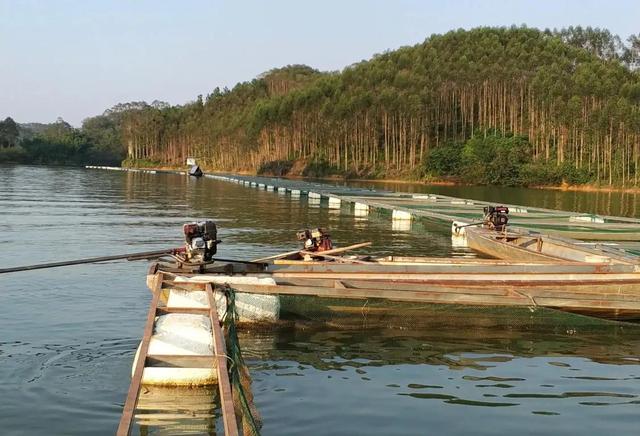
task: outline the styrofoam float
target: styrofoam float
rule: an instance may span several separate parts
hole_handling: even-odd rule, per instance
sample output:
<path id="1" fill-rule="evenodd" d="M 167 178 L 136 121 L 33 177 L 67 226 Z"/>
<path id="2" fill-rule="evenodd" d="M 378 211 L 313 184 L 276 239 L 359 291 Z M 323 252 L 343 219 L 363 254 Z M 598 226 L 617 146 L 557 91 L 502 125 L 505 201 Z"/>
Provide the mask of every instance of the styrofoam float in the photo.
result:
<path id="1" fill-rule="evenodd" d="M 212 337 L 212 327 L 208 316 L 201 314 L 171 313 L 156 317 L 149 345 L 148 356 L 214 356 Z M 176 386 L 195 385 L 207 385 L 216 383 L 217 375 L 215 367 L 196 368 L 145 366 L 141 383 L 152 385 L 172 385 Z M 280 309 L 279 296 L 242 293 L 236 293 L 236 309 L 240 322 L 273 322 L 278 320 Z M 162 301 L 166 301 L 166 307 L 171 309 L 184 308 L 209 308 L 206 291 L 175 289 L 163 289 Z M 178 283 L 208 282 L 222 284 L 230 284 L 276 285 L 272 278 L 202 275 L 193 277 L 177 276 L 173 280 Z M 214 293 L 219 319 L 223 318 L 227 309 L 225 295 L 217 289 Z M 133 364 L 135 368 L 139 353 L 139 345 Z"/>

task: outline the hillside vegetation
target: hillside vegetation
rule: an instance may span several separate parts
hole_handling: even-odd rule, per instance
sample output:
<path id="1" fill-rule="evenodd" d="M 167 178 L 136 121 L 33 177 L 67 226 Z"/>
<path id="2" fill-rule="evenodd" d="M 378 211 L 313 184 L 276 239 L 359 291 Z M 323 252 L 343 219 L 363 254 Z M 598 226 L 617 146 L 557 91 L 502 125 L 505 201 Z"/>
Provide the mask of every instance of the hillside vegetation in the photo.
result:
<path id="1" fill-rule="evenodd" d="M 637 70 L 640 45 L 638 37 L 631 37 L 627 46 L 607 31 L 578 27 L 555 32 L 516 27 L 460 30 L 430 37 L 420 44 L 384 53 L 336 72 L 326 73 L 298 65 L 273 70 L 254 80 L 236 85 L 232 90 L 216 88 L 211 94 L 181 106 L 139 103 L 122 105 L 86 121 L 84 126 L 99 142 L 102 127 L 110 131 L 110 150 L 122 145 L 129 164 L 183 165 L 186 156 L 196 156 L 205 167 L 216 170 L 287 173 L 293 169 L 305 175 L 339 174 L 348 176 L 400 178 L 452 178 L 477 183 L 518 185 L 523 184 L 601 182 L 611 184 L 637 185 L 640 172 L 640 75 Z"/>

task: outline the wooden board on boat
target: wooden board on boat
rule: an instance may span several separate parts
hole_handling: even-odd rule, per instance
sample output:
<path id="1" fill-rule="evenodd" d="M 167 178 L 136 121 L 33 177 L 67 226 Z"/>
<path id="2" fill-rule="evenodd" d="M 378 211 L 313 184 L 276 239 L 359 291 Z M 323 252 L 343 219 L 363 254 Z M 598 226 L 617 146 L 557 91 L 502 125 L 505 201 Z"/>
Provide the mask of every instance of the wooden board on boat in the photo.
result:
<path id="1" fill-rule="evenodd" d="M 514 232 L 500 232 L 479 227 L 467 227 L 465 230 L 468 246 L 477 251 L 496 258 L 510 260 L 518 262 L 548 262 L 553 263 L 567 261 L 594 263 L 604 263 L 634 265 L 638 265 L 638 257 L 627 255 L 621 251 L 617 252 L 607 249 L 578 245 L 562 239 L 544 235 L 527 234 Z"/>

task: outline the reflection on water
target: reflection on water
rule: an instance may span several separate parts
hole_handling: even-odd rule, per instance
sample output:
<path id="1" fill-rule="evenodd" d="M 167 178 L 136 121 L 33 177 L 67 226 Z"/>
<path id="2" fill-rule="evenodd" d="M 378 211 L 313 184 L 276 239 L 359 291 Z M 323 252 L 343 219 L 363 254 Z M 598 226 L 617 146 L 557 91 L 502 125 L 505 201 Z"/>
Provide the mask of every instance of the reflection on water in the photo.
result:
<path id="1" fill-rule="evenodd" d="M 637 326 L 601 321 L 545 310 L 485 309 L 444 306 L 383 304 L 373 301 L 340 301 L 290 297 L 286 302 L 285 321 L 278 327 L 265 331 L 244 330 L 241 340 L 254 380 L 254 397 L 263 417 L 265 435 L 304 434 L 511 434 L 526 431 L 537 434 L 582 434 L 587 427 L 595 434 L 636 434 L 639 421 L 640 336 Z M 392 228 L 390 216 L 373 212 L 365 216 L 355 216 L 354 210 L 309 204 L 308 200 L 206 179 L 62 168 L 0 166 L 0 266 L 7 266 L 163 248 L 179 245 L 182 222 L 210 216 L 220 223 L 220 257 L 255 258 L 290 250 L 295 244 L 295 231 L 305 227 L 326 226 L 339 245 L 373 241 L 368 253 L 382 255 L 474 256 L 468 249 L 452 247 L 449 226 L 413 220 L 410 231 Z M 114 434 L 128 388 L 133 354 L 141 336 L 150 295 L 145 285 L 146 262 L 115 262 L 0 276 L 2 299 L 0 322 L 0 420 L 3 434 Z M 211 434 L 220 426 L 214 390 L 145 389 L 136 432 L 151 434 L 182 432 Z M 541 191 L 511 191 L 509 202 L 551 207 L 554 200 L 566 209 L 588 207 L 570 193 L 553 193 L 551 201 L 535 199 Z M 594 202 L 614 213 L 634 215 L 635 201 L 625 196 L 622 206 L 599 195 Z"/>
<path id="2" fill-rule="evenodd" d="M 196 434 L 216 435 L 216 421 L 219 417 L 216 408 L 218 401 L 216 387 L 181 387 L 143 386 L 141 390 L 135 420 L 141 435 L 192 435 Z"/>
<path id="3" fill-rule="evenodd" d="M 316 420 L 340 423 L 340 434 L 358 434 L 372 431 L 376 434 L 425 434 L 424 429 L 437 429 L 437 434 L 510 434 L 519 427 L 533 429 L 535 433 L 558 434 L 557 426 L 564 428 L 562 434 L 581 434 L 583 428 L 593 429 L 595 434 L 634 434 L 638 423 L 637 412 L 640 405 L 639 327 L 594 321 L 584 317 L 540 311 L 489 309 L 478 310 L 456 307 L 437 310 L 427 307 L 413 314 L 396 307 L 394 328 L 359 328 L 354 317 L 327 315 L 325 323 L 311 322 L 260 334 L 258 341 L 254 331 L 242 338 L 245 350 L 254 357 L 250 360 L 256 394 L 267 434 L 298 434 L 318 431 Z M 279 408 L 286 408 L 291 414 L 286 422 L 277 420 Z M 610 414 L 618 417 L 615 423 L 602 419 Z M 580 427 L 570 428 L 575 419 L 580 419 Z M 314 410 L 314 420 L 309 419 L 308 410 Z M 324 313 L 341 313 L 333 308 Z M 557 416 L 552 422 L 543 418 Z"/>

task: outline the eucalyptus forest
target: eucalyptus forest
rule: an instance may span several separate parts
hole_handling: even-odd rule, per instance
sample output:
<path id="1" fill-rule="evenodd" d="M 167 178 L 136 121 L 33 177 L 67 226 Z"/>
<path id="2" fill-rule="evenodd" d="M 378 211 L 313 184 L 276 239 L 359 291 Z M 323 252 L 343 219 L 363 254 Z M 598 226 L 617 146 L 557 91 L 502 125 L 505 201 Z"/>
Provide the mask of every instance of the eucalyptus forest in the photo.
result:
<path id="1" fill-rule="evenodd" d="M 625 42 L 606 30 L 576 27 L 555 31 L 513 27 L 460 30 L 428 37 L 423 43 L 379 54 L 336 72 L 322 72 L 300 64 L 272 70 L 230 89 L 217 89 L 184 105 L 174 106 L 156 101 L 121 104 L 96 117 L 85 119 L 81 130 L 60 124 L 21 142 L 26 154 L 47 161 L 47 144 L 64 144 L 70 157 L 81 153 L 84 159 L 120 161 L 133 166 L 179 166 L 192 156 L 206 169 L 315 176 L 335 176 L 432 180 L 452 179 L 471 183 L 518 185 L 573 183 L 591 183 L 631 186 L 640 183 L 640 38 L 634 35 Z"/>

